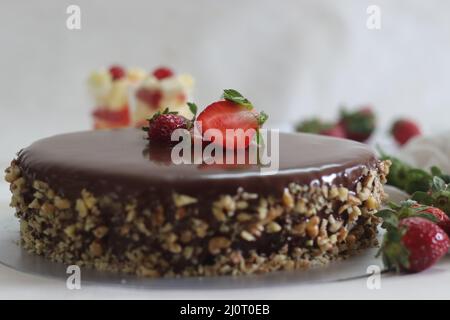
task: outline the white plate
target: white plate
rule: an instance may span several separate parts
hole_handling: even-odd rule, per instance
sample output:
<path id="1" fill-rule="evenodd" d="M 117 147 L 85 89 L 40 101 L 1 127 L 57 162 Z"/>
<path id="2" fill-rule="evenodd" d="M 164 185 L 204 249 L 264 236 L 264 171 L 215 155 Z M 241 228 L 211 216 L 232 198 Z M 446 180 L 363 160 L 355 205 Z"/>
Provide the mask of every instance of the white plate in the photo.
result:
<path id="1" fill-rule="evenodd" d="M 281 271 L 263 275 L 206 277 L 172 278 L 164 278 L 150 279 L 98 271 L 90 269 L 82 269 L 81 275 L 83 282 L 96 284 L 165 289 L 222 289 L 251 288 L 258 287 L 296 285 L 304 283 L 314 283 L 340 281 L 366 277 L 368 267 L 374 265 L 382 267 L 381 259 L 375 257 L 378 248 L 366 249 L 361 253 L 345 260 L 333 262 L 328 266 L 311 270 L 293 271 Z M 18 245 L 19 235 L 19 224 L 13 214 L 13 210 L 6 203 L 0 202 L 0 263 L 15 270 L 26 273 L 51 278 L 66 279 L 68 275 L 66 273 L 67 265 L 51 262 L 38 255 L 30 254 L 24 250 Z M 405 194 L 394 188 L 389 187 L 387 190 L 392 201 L 398 202 L 405 199 Z"/>

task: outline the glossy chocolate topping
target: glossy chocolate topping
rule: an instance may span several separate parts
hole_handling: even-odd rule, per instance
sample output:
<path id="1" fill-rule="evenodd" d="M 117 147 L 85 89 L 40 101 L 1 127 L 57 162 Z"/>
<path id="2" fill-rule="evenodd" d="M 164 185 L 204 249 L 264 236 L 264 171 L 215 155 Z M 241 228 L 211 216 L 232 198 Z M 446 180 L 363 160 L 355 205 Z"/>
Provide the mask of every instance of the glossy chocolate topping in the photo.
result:
<path id="1" fill-rule="evenodd" d="M 49 183 L 52 188 L 66 196 L 77 196 L 84 188 L 98 195 L 102 194 L 115 193 L 118 197 L 143 196 L 149 192 L 166 195 L 173 191 L 207 199 L 222 194 L 234 194 L 238 187 L 243 187 L 247 192 L 280 195 L 289 183 L 307 184 L 320 182 L 342 184 L 350 189 L 354 188 L 365 167 L 375 167 L 377 162 L 374 153 L 365 145 L 352 141 L 308 134 L 280 133 L 279 140 L 279 171 L 273 175 L 262 175 L 258 165 L 203 165 L 190 164 L 174 165 L 170 159 L 170 147 L 150 147 L 142 131 L 135 129 L 118 129 L 120 130 L 91 131 L 63 134 L 40 140 L 20 151 L 17 161 L 23 172 L 28 178 L 41 180 Z"/>

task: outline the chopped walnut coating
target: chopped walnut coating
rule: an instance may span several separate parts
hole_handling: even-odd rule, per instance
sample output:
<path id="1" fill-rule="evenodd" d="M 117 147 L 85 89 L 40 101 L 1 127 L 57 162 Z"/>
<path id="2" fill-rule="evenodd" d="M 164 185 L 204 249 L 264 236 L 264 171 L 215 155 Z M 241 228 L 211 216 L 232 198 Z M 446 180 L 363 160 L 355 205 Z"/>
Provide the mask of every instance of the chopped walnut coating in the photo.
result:
<path id="1" fill-rule="evenodd" d="M 327 263 L 332 260 L 352 254 L 362 248 L 373 246 L 376 242 L 376 230 L 379 220 L 374 215 L 385 197 L 382 185 L 389 168 L 389 162 L 379 162 L 377 168 L 368 169 L 352 190 L 340 185 L 300 185 L 293 183 L 287 186 L 282 193 L 263 197 L 239 188 L 235 194 L 225 194 L 211 201 L 211 212 L 199 212 L 198 207 L 200 200 L 192 196 L 176 193 L 172 195 L 173 206 L 157 202 L 147 204 L 146 199 L 131 198 L 121 204 L 114 195 L 97 195 L 89 189 L 81 190 L 78 196 L 69 198 L 57 193 L 47 182 L 37 180 L 29 181 L 22 173 L 15 161 L 5 172 L 5 178 L 10 184 L 12 195 L 11 206 L 15 207 L 20 223 L 21 243 L 25 249 L 55 261 L 80 265 L 108 271 L 129 273 L 149 277 L 182 275 L 182 276 L 263 273 L 278 270 L 304 269 Z"/>

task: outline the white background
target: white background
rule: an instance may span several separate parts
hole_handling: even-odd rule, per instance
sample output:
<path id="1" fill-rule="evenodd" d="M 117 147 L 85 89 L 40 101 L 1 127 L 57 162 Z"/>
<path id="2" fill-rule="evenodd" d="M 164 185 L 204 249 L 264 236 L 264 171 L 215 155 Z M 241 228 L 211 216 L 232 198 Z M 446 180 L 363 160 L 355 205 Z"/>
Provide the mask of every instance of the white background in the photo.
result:
<path id="1" fill-rule="evenodd" d="M 0 6 L 0 164 L 3 168 L 19 149 L 39 138 L 57 133 L 90 128 L 90 102 L 84 82 L 90 70 L 118 62 L 127 66 L 141 66 L 149 70 L 161 64 L 172 66 L 176 71 L 192 73 L 196 79 L 195 99 L 201 107 L 218 98 L 223 88 L 235 88 L 244 93 L 257 107 L 270 115 L 269 126 L 289 129 L 299 118 L 315 115 L 330 119 L 337 114 L 339 104 L 353 105 L 372 103 L 379 117 L 381 136 L 396 116 L 407 116 L 418 120 L 427 134 L 441 132 L 449 128 L 450 112 L 449 80 L 450 76 L 450 2 L 443 0 L 387 0 L 371 1 L 359 0 L 263 1 L 259 0 L 121 1 L 64 0 L 40 1 L 2 1 Z M 266 298 L 288 297 L 297 298 L 325 296 L 323 292 L 329 290 L 330 295 L 344 292 L 342 297 L 420 297 L 415 295 L 442 297 L 446 289 L 432 291 L 430 285 L 449 281 L 448 271 L 427 274 L 389 280 L 387 286 L 391 288 L 377 293 L 367 291 L 364 282 L 356 281 L 330 286 L 309 286 L 307 295 L 291 288 L 274 292 Z M 36 297 L 44 284 L 49 289 L 44 297 L 80 297 L 80 293 L 73 294 L 57 288 L 63 284 L 22 275 L 0 267 L 0 297 Z M 82 30 L 72 31 L 66 28 L 66 8 L 70 3 L 81 6 Z M 368 30 L 366 8 L 373 3 L 381 8 L 381 30 Z M 108 289 L 90 288 L 83 297 L 106 297 L 112 292 L 121 297 L 120 292 Z M 234 297 L 266 297 L 264 292 L 242 291 L 240 296 L 230 292 Z M 188 293 L 190 297 L 226 297 L 217 292 L 205 293 Z M 6 185 L 0 184 L 0 202 L 9 197 Z M 132 297 L 155 297 L 155 293 L 129 292 Z M 160 298 L 178 297 L 173 292 L 157 293 Z M 421 290 L 407 290 L 406 282 L 420 286 Z"/>
<path id="2" fill-rule="evenodd" d="M 450 80 L 450 2 L 443 0 L 386 0 L 380 1 L 350 0 L 272 1 L 252 0 L 128 1 L 49 0 L 45 1 L 0 1 L 0 151 L 0 158 L 10 159 L 18 149 L 41 137 L 60 132 L 89 128 L 90 101 L 86 91 L 85 80 L 91 70 L 114 63 L 122 63 L 127 66 L 141 66 L 149 70 L 161 64 L 171 65 L 176 71 L 193 73 L 197 81 L 195 99 L 202 107 L 218 98 L 223 88 L 237 88 L 270 115 L 269 125 L 285 128 L 303 116 L 316 115 L 331 119 L 337 112 L 337 106 L 343 103 L 352 105 L 372 102 L 378 114 L 384 130 L 396 116 L 404 115 L 420 120 L 426 132 L 447 129 L 450 116 L 450 97 L 448 93 Z M 67 30 L 66 25 L 66 9 L 69 4 L 80 5 L 82 17 L 81 30 Z M 381 9 L 381 30 L 367 30 L 367 6 L 377 4 Z"/>

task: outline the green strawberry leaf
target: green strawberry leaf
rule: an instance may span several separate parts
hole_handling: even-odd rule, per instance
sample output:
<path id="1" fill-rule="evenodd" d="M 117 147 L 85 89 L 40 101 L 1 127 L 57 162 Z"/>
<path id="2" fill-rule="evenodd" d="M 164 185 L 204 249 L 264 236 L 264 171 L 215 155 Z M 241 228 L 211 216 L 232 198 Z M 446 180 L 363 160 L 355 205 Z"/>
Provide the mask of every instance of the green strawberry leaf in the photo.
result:
<path id="1" fill-rule="evenodd" d="M 423 218 L 428 220 L 434 223 L 438 223 L 439 221 L 439 219 L 431 214 L 427 213 L 419 213 L 414 216 L 418 217 Z"/>
<path id="2" fill-rule="evenodd" d="M 198 111 L 198 108 L 196 104 L 192 102 L 187 102 L 187 104 L 190 110 L 193 115 L 194 119 L 195 119 L 196 116 Z"/>
<path id="3" fill-rule="evenodd" d="M 190 110 L 193 115 L 192 119 L 189 122 L 188 120 L 187 129 L 190 130 L 192 128 L 196 119 L 197 114 L 198 110 L 198 108 L 196 104 L 192 102 L 187 102 L 187 104 Z"/>
<path id="4" fill-rule="evenodd" d="M 152 117 L 147 119 L 147 121 L 151 122 L 157 118 L 158 117 L 164 114 L 171 114 L 175 115 L 179 113 L 176 111 L 170 111 L 169 108 L 165 108 L 162 112 L 160 111 L 156 112 Z"/>
<path id="5" fill-rule="evenodd" d="M 433 204 L 436 208 L 437 207 L 443 211 L 449 216 L 450 216 L 450 191 L 441 191 L 434 195 Z"/>
<path id="6" fill-rule="evenodd" d="M 382 259 L 385 266 L 390 270 L 395 270 L 398 272 L 404 269 L 409 268 L 409 253 L 408 249 L 404 246 L 401 240 L 403 236 L 406 232 L 406 228 L 390 227 L 384 235 L 382 244 L 380 249 L 377 254 L 377 257 L 382 255 Z"/>
<path id="7" fill-rule="evenodd" d="M 421 191 L 417 191 L 412 194 L 411 199 L 416 201 L 419 203 L 431 206 L 433 203 L 433 199 L 431 195 L 430 195 L 426 192 Z"/>
<path id="8" fill-rule="evenodd" d="M 395 228 L 398 226 L 399 220 L 399 219 L 395 211 L 391 209 L 385 209 L 377 212 L 375 215 L 383 220 L 382 227 L 383 228 L 387 229 L 391 227 Z"/>
<path id="9" fill-rule="evenodd" d="M 442 174 L 442 173 L 441 169 L 436 166 L 432 166 L 430 169 L 432 175 L 435 176 L 441 176 Z"/>
<path id="10" fill-rule="evenodd" d="M 400 209 L 401 209 L 402 206 L 391 201 L 386 205 L 393 210 L 397 210 L 396 211 Z"/>
<path id="11" fill-rule="evenodd" d="M 446 184 L 450 184 L 450 175 L 448 174 L 443 174 L 439 176 L 442 180 L 443 179 Z"/>
<path id="12" fill-rule="evenodd" d="M 263 111 L 261 111 L 258 116 L 257 120 L 260 128 L 261 127 L 262 127 L 265 122 L 267 121 L 268 117 L 268 115 Z"/>
<path id="13" fill-rule="evenodd" d="M 406 182 L 404 188 L 405 191 L 410 194 L 414 193 L 416 191 L 428 191 L 430 186 L 430 182 L 432 178 L 430 174 L 421 169 L 414 168 L 409 170 L 406 173 L 407 177 L 406 178 Z"/>
<path id="14" fill-rule="evenodd" d="M 405 191 L 408 193 L 412 194 L 417 191 L 427 192 L 430 188 L 430 186 L 435 189 L 443 188 L 442 181 L 447 184 L 447 178 L 450 182 L 450 176 L 443 174 L 441 170 L 437 167 L 431 167 L 430 171 L 431 174 L 421 169 L 413 167 L 394 157 L 388 155 L 378 147 L 382 160 L 390 160 L 392 163 L 387 179 L 387 183 Z M 434 180 L 433 175 L 438 178 Z"/>
<path id="15" fill-rule="evenodd" d="M 444 190 L 448 187 L 447 186 L 444 180 L 437 176 L 434 176 L 432 180 L 431 186 L 431 190 L 432 192 L 436 192 Z"/>

